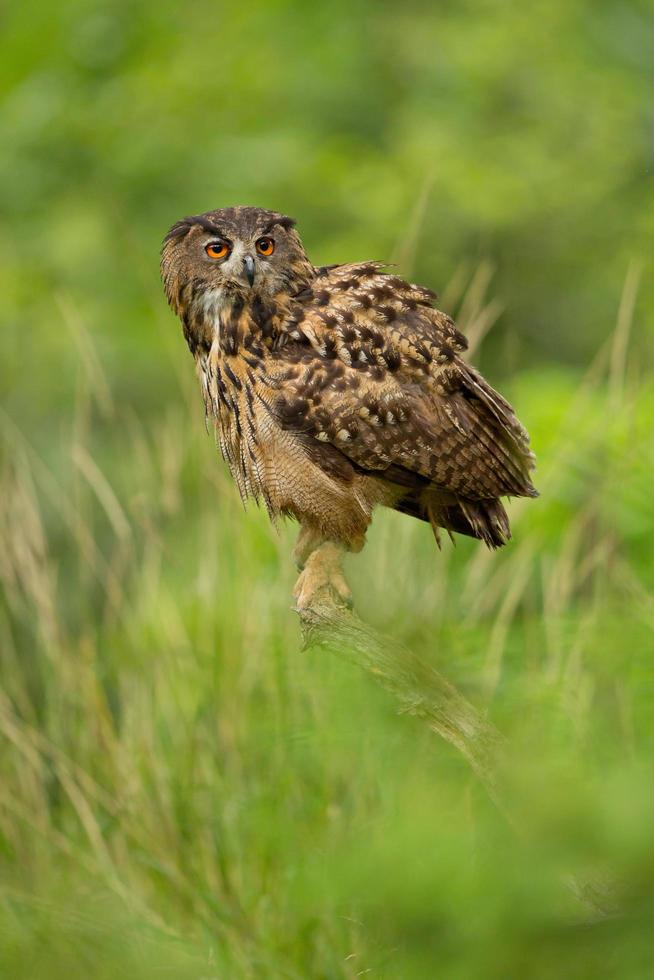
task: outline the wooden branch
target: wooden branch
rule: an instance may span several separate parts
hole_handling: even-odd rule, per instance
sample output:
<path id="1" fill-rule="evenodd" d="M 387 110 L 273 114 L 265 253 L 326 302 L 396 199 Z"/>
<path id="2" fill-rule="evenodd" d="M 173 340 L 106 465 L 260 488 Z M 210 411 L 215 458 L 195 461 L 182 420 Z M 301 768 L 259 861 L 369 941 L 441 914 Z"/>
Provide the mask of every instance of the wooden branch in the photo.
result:
<path id="1" fill-rule="evenodd" d="M 308 589 L 300 576 L 295 593 L 303 598 L 295 606 L 300 619 L 305 649 L 316 648 L 330 650 L 368 671 L 382 686 L 396 697 L 401 711 L 422 718 L 431 730 L 455 747 L 467 761 L 514 832 L 520 836 L 524 833 L 513 818 L 502 787 L 507 743 L 500 733 L 445 677 L 407 648 L 365 624 L 341 598 L 345 584 L 340 574 L 334 577 L 332 568 L 328 576 L 316 579 L 317 587 Z M 596 876 L 569 875 L 565 882 L 593 920 L 616 912 L 612 882 Z"/>
<path id="2" fill-rule="evenodd" d="M 324 584 L 312 594 L 310 602 L 298 606 L 305 648 L 321 648 L 333 651 L 366 670 L 398 700 L 401 712 L 411 714 L 423 719 L 431 730 L 455 747 L 463 756 L 489 793 L 494 802 L 508 818 L 499 787 L 505 743 L 499 731 L 470 704 L 445 677 L 407 648 L 368 626 L 343 602 L 328 584 Z"/>

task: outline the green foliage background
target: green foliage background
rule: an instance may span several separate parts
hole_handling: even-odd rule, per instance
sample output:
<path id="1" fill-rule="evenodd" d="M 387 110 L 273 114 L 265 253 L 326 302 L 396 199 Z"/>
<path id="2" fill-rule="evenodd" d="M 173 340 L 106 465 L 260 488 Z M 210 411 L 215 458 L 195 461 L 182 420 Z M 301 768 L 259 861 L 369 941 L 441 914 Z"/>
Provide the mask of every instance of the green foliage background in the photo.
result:
<path id="1" fill-rule="evenodd" d="M 22 0 L 2 9 L 0 203 L 2 448 L 0 494 L 0 973 L 10 977 L 378 978 L 649 977 L 654 893 L 653 533 L 654 389 L 651 379 L 654 291 L 651 280 L 654 44 L 652 0 L 408 2 L 103 2 Z M 467 540 L 436 554 L 429 532 L 397 514 L 379 513 L 364 552 L 349 564 L 358 608 L 367 619 L 421 651 L 503 730 L 511 744 L 511 797 L 518 834 L 509 829 L 458 757 L 348 663 L 301 651 L 290 603 L 292 527 L 275 533 L 256 509 L 245 513 L 205 430 L 192 364 L 158 282 L 158 249 L 167 227 L 182 215 L 233 203 L 259 204 L 293 214 L 315 262 L 391 258 L 402 272 L 442 292 L 442 304 L 481 345 L 474 358 L 516 403 L 538 453 L 540 500 L 511 506 L 515 542 L 493 556 Z M 575 897 L 572 880 L 589 882 L 592 904 Z"/>

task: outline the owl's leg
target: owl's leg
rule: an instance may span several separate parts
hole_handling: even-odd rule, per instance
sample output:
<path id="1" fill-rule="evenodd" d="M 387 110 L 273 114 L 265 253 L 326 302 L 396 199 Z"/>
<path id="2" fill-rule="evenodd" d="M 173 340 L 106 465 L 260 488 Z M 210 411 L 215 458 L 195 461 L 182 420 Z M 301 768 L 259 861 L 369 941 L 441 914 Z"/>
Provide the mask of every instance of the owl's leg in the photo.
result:
<path id="1" fill-rule="evenodd" d="M 304 528 L 300 535 L 294 554 L 298 563 L 302 557 L 301 571 L 294 589 L 294 597 L 298 611 L 310 607 L 318 593 L 323 590 L 329 590 L 336 599 L 350 608 L 352 605 L 352 596 L 344 576 L 342 566 L 345 548 L 335 542 L 314 537 L 315 546 L 307 551 L 308 539 L 303 539 Z M 302 542 L 304 550 L 300 551 L 299 547 Z"/>
<path id="2" fill-rule="evenodd" d="M 329 541 L 321 532 L 311 525 L 302 524 L 293 551 L 293 559 L 299 571 L 303 570 L 310 554 L 323 544 Z M 346 548 L 342 545 L 342 550 L 357 553 L 361 551 L 365 543 L 365 532 L 351 537 Z"/>
<path id="3" fill-rule="evenodd" d="M 325 540 L 324 536 L 314 527 L 308 524 L 301 524 L 300 530 L 293 551 L 293 559 L 298 570 L 302 571 L 310 554 L 318 548 Z"/>

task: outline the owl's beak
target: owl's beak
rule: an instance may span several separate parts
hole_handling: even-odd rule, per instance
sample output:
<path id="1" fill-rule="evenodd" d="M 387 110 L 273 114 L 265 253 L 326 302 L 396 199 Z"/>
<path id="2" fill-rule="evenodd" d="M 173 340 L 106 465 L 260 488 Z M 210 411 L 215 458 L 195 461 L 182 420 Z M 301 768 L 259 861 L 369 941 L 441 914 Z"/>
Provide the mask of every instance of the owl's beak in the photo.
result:
<path id="1" fill-rule="evenodd" d="M 252 287 L 254 282 L 256 270 L 255 261 L 251 255 L 246 255 L 243 260 L 244 271 L 250 287 Z"/>

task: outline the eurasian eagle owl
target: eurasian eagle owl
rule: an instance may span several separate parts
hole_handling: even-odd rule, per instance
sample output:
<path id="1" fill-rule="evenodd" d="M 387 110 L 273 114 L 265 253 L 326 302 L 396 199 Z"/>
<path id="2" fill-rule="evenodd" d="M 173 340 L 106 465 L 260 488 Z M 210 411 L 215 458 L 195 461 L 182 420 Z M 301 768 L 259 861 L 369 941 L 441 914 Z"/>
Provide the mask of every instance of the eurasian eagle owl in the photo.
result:
<path id="1" fill-rule="evenodd" d="M 302 529 L 296 554 L 301 565 L 319 549 L 332 565 L 328 580 L 345 596 L 344 582 L 332 569 L 339 549 L 360 550 L 375 506 L 381 504 L 430 523 L 438 540 L 439 528 L 479 538 L 494 549 L 511 537 L 502 496 L 536 496 L 529 476 L 534 463 L 526 432 L 508 403 L 461 357 L 467 342 L 448 316 L 434 308 L 435 293 L 383 271 L 383 264 L 370 261 L 317 267 L 308 259 L 292 219 L 274 211 L 238 206 L 187 217 L 173 225 L 164 240 L 161 269 L 168 301 L 183 323 L 184 335 L 196 363 L 208 417 L 214 421 L 221 449 L 243 497 L 264 501 L 271 516 L 288 515 L 298 519 Z M 317 582 L 305 581 L 297 598 L 301 605 Z"/>

